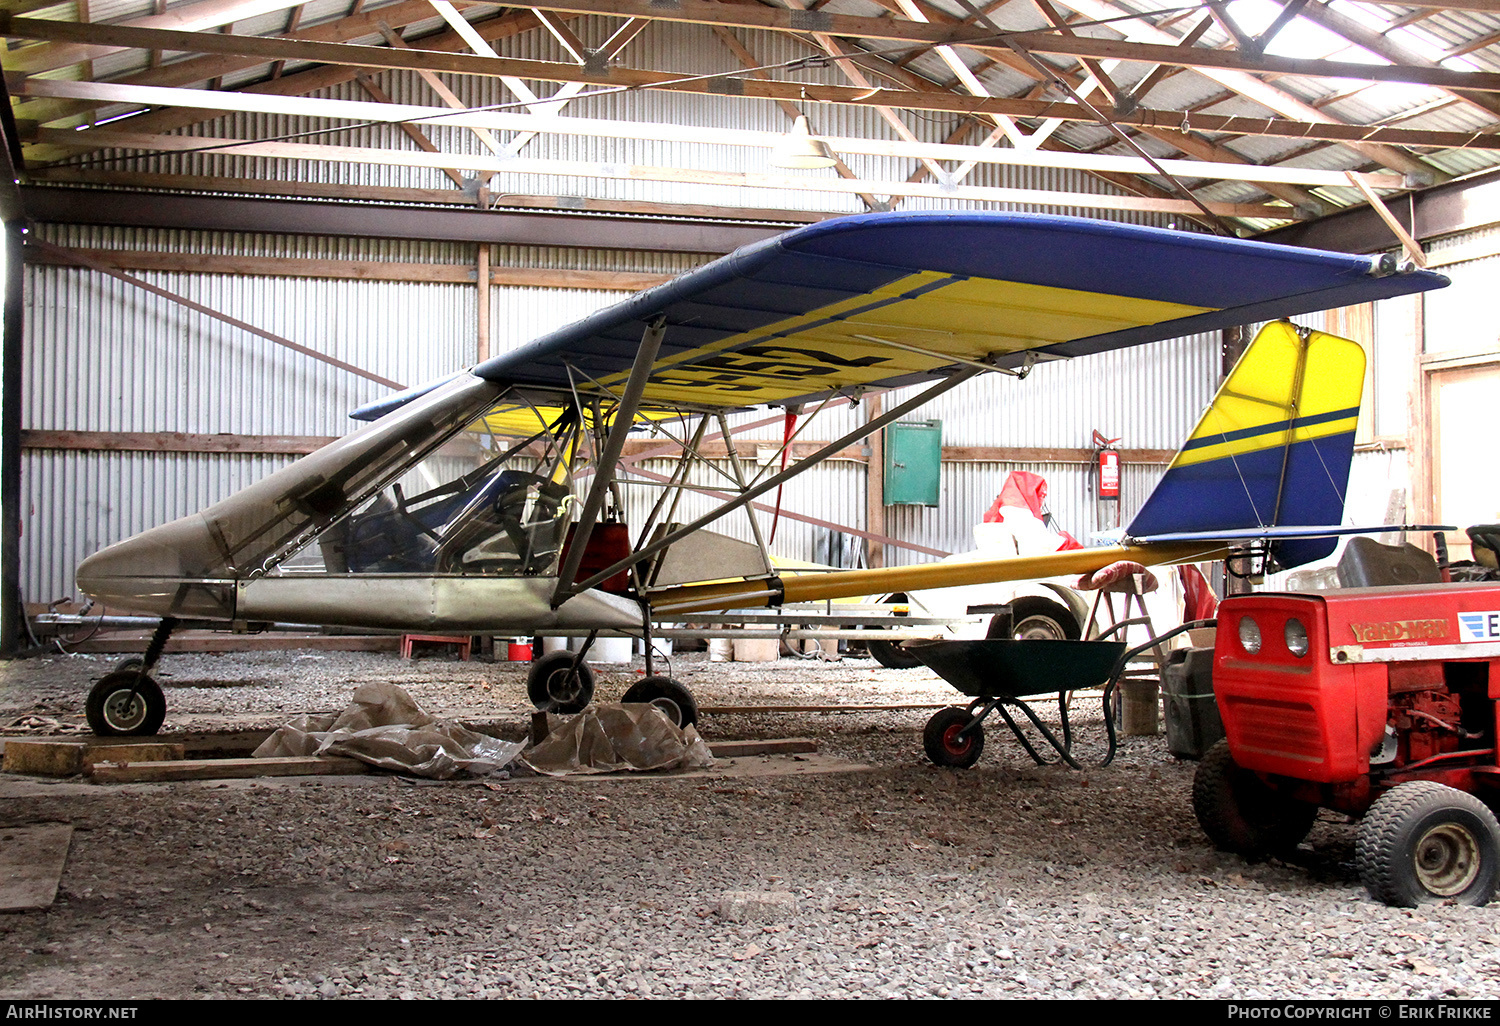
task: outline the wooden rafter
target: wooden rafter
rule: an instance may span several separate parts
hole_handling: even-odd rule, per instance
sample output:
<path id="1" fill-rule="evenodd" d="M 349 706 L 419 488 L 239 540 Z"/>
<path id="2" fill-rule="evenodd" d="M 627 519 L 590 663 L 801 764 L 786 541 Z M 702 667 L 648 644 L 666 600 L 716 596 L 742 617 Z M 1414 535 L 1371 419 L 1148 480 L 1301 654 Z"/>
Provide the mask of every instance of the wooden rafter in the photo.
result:
<path id="1" fill-rule="evenodd" d="M 357 122 L 370 121 L 402 125 L 451 126 L 480 131 L 534 132 L 605 138 L 711 143 L 730 146 L 771 148 L 783 138 L 780 132 L 686 126 L 668 123 L 552 116 L 512 111 L 469 111 L 439 80 L 447 107 L 395 103 L 381 91 L 368 88 L 379 104 L 346 100 L 219 93 L 205 90 L 165 89 L 97 83 L 32 80 L 21 87 L 26 93 L 107 99 L 120 103 L 154 106 L 174 103 L 211 109 Z M 887 157 L 1011 165 L 1064 167 L 1078 170 L 1131 174 L 1155 174 L 1140 158 L 1108 154 L 1087 154 L 822 135 L 823 140 L 836 151 Z M 1182 177 L 1325 186 L 1346 184 L 1341 172 L 1325 169 L 1226 163 L 1213 160 L 1162 160 L 1157 161 L 1168 172 Z M 1397 175 L 1374 175 L 1369 179 L 1381 188 L 1400 188 L 1403 180 Z M 62 136 L 77 146 L 97 145 L 92 131 Z M 126 119 L 96 131 L 136 131 L 133 120 Z"/>
<path id="2" fill-rule="evenodd" d="M 602 87 L 641 88 L 770 99 L 785 99 L 984 115 L 993 113 L 1026 118 L 1058 117 L 1078 121 L 1095 121 L 1092 112 L 1072 103 L 964 96 L 948 92 L 801 84 L 790 82 L 679 76 L 671 73 L 611 67 L 603 75 L 589 76 L 575 65 L 510 58 L 491 58 L 424 50 L 398 51 L 391 48 L 256 37 L 111 27 L 114 37 L 141 47 L 254 55 L 270 60 L 283 59 L 386 69 L 423 70 L 498 78 L 508 76 L 558 82 L 584 81 Z M 1500 138 L 1483 133 L 1405 129 L 1378 129 L 1338 122 L 1303 104 L 1314 120 L 1195 114 L 1192 121 L 1200 131 L 1320 139 L 1366 148 L 1392 145 L 1500 149 Z M 8 28 L 0 15 L 0 36 L 18 31 L 50 37 L 75 35 L 77 24 L 13 19 Z M 1175 126 L 1183 122 L 1181 111 L 1142 109 L 1117 119 L 1123 124 Z M 1425 169 L 1419 162 L 1404 159 L 1410 170 Z"/>
<path id="3" fill-rule="evenodd" d="M 239 156 L 436 168 L 454 167 L 483 172 L 502 171 L 519 174 L 568 175 L 589 178 L 721 185 L 846 194 L 873 193 L 988 202 L 1188 214 L 1198 211 L 1194 204 L 1181 201 L 1023 189 L 826 178 L 803 175 L 766 174 L 630 165 L 614 162 L 594 162 L 447 153 L 432 154 L 354 146 L 329 146 L 284 142 L 263 142 L 192 136 L 154 136 L 94 129 L 92 145 L 157 152 L 199 152 L 209 148 Z M 1290 219 L 1287 208 L 1255 204 L 1207 204 L 1217 216 Z M 65 130 L 42 129 L 41 140 L 59 146 L 76 145 L 81 134 Z"/>

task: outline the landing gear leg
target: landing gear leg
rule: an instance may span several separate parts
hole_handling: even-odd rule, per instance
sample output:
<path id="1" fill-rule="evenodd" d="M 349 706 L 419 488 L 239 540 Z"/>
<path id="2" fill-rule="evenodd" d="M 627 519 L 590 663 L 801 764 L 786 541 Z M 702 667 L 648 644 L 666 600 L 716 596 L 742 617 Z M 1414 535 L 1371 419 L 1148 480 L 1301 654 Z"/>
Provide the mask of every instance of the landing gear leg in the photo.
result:
<path id="1" fill-rule="evenodd" d="M 91 689 L 86 702 L 86 719 L 94 734 L 102 736 L 126 736 L 153 735 L 160 729 L 166 710 L 165 697 L 160 687 L 150 675 L 161 655 L 167 641 L 178 622 L 175 617 L 164 617 L 156 630 L 141 661 L 123 660 L 119 668 L 106 675 Z"/>

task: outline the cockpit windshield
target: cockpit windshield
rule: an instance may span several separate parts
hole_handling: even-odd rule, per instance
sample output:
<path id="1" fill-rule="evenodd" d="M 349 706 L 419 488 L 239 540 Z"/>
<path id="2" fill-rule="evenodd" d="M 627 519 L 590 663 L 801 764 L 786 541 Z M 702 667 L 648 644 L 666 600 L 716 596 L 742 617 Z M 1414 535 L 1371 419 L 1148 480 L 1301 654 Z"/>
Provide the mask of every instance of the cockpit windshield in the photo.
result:
<path id="1" fill-rule="evenodd" d="M 544 574 L 554 570 L 576 507 L 569 470 L 578 440 L 577 420 L 558 409 L 537 408 L 510 395 L 497 402 L 428 455 L 326 527 L 276 567 L 276 574 L 478 574 L 517 576 Z"/>

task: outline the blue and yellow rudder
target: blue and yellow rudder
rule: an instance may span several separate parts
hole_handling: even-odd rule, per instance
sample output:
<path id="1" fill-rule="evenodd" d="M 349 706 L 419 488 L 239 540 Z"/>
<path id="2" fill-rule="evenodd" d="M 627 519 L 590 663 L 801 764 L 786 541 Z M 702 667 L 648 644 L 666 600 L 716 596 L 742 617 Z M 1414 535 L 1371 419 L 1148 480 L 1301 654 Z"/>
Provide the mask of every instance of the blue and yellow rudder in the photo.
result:
<path id="1" fill-rule="evenodd" d="M 1127 531 L 1130 538 L 1149 539 L 1185 533 L 1242 532 L 1268 528 L 1338 526 L 1342 521 L 1365 369 L 1365 354 L 1356 342 L 1281 321 L 1266 325 L 1248 347 Z M 1288 538 L 1274 543 L 1275 561 L 1286 568 L 1329 556 L 1337 540 L 1329 537 Z"/>

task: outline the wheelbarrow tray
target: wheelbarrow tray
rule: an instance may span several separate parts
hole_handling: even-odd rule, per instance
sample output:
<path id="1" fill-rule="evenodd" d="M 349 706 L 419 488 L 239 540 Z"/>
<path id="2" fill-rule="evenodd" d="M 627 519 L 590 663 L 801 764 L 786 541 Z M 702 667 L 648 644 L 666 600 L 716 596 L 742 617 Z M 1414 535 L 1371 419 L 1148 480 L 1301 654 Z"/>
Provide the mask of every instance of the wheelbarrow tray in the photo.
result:
<path id="1" fill-rule="evenodd" d="M 1125 642 L 1103 641 L 986 639 L 910 643 L 902 647 L 962 693 L 981 698 L 1014 698 L 1101 686 L 1108 680 L 1126 649 Z"/>

